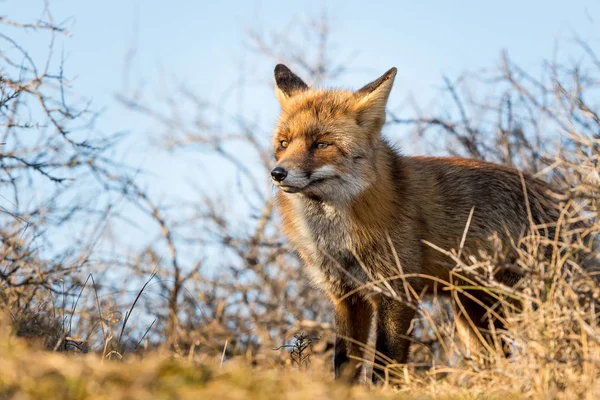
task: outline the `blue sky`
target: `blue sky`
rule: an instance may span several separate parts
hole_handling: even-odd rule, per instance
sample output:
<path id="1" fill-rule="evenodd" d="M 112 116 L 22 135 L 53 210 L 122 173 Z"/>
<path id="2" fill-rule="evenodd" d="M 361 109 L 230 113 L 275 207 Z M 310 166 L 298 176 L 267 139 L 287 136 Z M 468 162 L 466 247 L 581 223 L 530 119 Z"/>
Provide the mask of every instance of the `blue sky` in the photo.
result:
<path id="1" fill-rule="evenodd" d="M 258 26 L 265 32 L 278 31 L 295 20 L 319 13 L 324 8 L 331 21 L 333 45 L 341 58 L 353 53 L 352 64 L 362 72 L 348 75 L 339 84 L 346 86 L 359 86 L 392 66 L 397 66 L 399 70 L 393 97 L 399 99 L 409 93 L 431 93 L 439 85 L 441 74 L 454 76 L 466 69 L 492 65 L 502 49 L 507 49 L 513 58 L 525 67 L 537 65 L 542 58 L 550 56 L 555 40 L 564 41 L 576 35 L 600 41 L 600 3 L 594 0 L 560 1 L 512 1 L 492 2 L 470 1 L 375 1 L 368 4 L 362 1 L 322 1 L 304 0 L 289 2 L 256 0 L 211 2 L 207 1 L 108 0 L 102 1 L 54 0 L 49 3 L 56 21 L 67 20 L 72 36 L 60 43 L 68 57 L 67 68 L 72 76 L 77 76 L 74 86 L 75 91 L 94 100 L 97 108 L 107 108 L 107 116 L 102 122 L 107 130 L 134 129 L 137 121 L 119 120 L 123 112 L 114 100 L 114 95 L 123 88 L 124 57 L 132 46 L 137 46 L 133 73 L 150 88 L 159 81 L 160 70 L 167 76 L 186 81 L 202 97 L 209 99 L 219 97 L 237 74 L 240 59 L 252 59 L 252 51 L 246 46 L 245 29 Z M 39 16 L 43 6 L 41 0 L 5 0 L 0 3 L 0 14 L 27 20 Z M 269 82 L 272 78 L 272 64 L 264 62 L 256 65 L 254 80 Z M 587 14 L 596 19 L 596 25 L 587 20 Z"/>
<path id="2" fill-rule="evenodd" d="M 291 2 L 255 0 L 242 1 L 120 0 L 91 1 L 73 0 L 50 0 L 50 8 L 56 21 L 65 21 L 72 35 L 59 40 L 58 47 L 66 56 L 66 74 L 74 78 L 72 88 L 74 93 L 93 100 L 92 107 L 103 112 L 97 127 L 102 132 L 130 131 L 131 136 L 120 150 L 124 160 L 154 173 L 152 177 L 140 177 L 157 198 L 185 197 L 194 198 L 187 182 L 209 182 L 218 186 L 231 181 L 233 176 L 216 176 L 214 162 L 196 153 L 187 158 L 176 158 L 157 149 L 149 140 L 157 133 L 153 124 L 140 115 L 126 110 L 115 98 L 116 94 L 133 87 L 142 88 L 146 101 L 157 105 L 176 83 L 183 83 L 200 98 L 214 101 L 224 99 L 224 108 L 233 112 L 242 104 L 245 113 L 256 117 L 268 138 L 279 108 L 269 85 L 272 81 L 273 61 L 258 56 L 248 45 L 246 30 L 250 27 L 266 32 L 278 32 L 297 21 L 326 12 L 330 20 L 332 56 L 339 60 L 351 59 L 350 72 L 332 84 L 357 88 L 378 76 L 393 65 L 399 69 L 390 103 L 393 108 L 411 95 L 424 104 L 434 101 L 443 75 L 454 77 L 465 70 L 491 66 L 499 59 L 500 53 L 504 48 L 519 65 L 535 70 L 543 59 L 551 56 L 555 43 L 567 47 L 567 43 L 575 34 L 597 46 L 600 40 L 600 3 L 596 0 L 556 1 L 372 1 L 328 1 L 302 0 Z M 21 21 L 31 21 L 41 15 L 43 4 L 40 0 L 0 0 L 0 14 Z M 225 91 L 240 74 L 240 66 L 249 71 L 241 102 L 233 97 L 223 97 Z M 46 43 L 40 43 L 34 34 L 18 36 L 30 51 L 43 59 Z M 124 72 L 127 56 L 135 48 L 127 86 Z M 419 152 L 424 149 L 402 145 L 409 152 Z"/>

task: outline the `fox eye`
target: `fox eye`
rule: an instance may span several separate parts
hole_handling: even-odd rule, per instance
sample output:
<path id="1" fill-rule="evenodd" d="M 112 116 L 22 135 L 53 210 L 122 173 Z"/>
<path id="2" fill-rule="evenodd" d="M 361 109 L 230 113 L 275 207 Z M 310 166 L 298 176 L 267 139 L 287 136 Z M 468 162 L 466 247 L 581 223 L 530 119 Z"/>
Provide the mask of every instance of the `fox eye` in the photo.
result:
<path id="1" fill-rule="evenodd" d="M 289 142 L 285 140 L 281 140 L 280 142 L 280 146 L 283 148 L 287 148 L 289 146 Z"/>
<path id="2" fill-rule="evenodd" d="M 322 142 L 320 142 L 316 144 L 316 147 L 319 149 L 323 149 L 327 148 L 330 144 L 328 143 Z"/>

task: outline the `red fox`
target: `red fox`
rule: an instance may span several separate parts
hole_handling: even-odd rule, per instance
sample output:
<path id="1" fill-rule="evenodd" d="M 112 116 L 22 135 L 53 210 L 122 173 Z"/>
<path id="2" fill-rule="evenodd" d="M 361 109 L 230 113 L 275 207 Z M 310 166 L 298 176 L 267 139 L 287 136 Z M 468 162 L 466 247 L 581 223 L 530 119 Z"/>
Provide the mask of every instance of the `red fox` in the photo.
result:
<path id="1" fill-rule="evenodd" d="M 418 293 L 433 289 L 432 282 L 414 275 L 431 276 L 448 281 L 453 262 L 429 243 L 443 249 L 458 248 L 472 211 L 472 217 L 462 249 L 466 254 L 477 254 L 481 250 L 493 251 L 491 237 L 495 235 L 506 248 L 529 228 L 531 219 L 539 224 L 552 220 L 554 214 L 546 193 L 552 188 L 543 182 L 506 166 L 475 160 L 452 157 L 410 157 L 401 155 L 380 133 L 386 117 L 385 109 L 397 70 L 393 68 L 357 91 L 312 89 L 284 65 L 278 64 L 275 69 L 276 94 L 281 106 L 281 114 L 274 132 L 273 143 L 276 166 L 271 172 L 272 181 L 277 188 L 276 204 L 282 220 L 283 233 L 298 252 L 314 284 L 330 296 L 335 306 L 336 338 L 333 364 L 337 378 L 346 370 L 357 380 L 363 346 L 367 341 L 374 314 L 376 323 L 376 351 L 397 363 L 406 363 L 410 344 L 407 333 L 415 313 L 414 306 L 371 291 L 365 283 L 398 276 L 399 270 L 413 277 L 388 281 L 396 293 L 404 293 L 406 281 Z M 489 304 L 481 293 L 472 292 L 481 299 L 475 302 L 471 296 L 461 296 L 462 307 L 454 313 L 459 321 L 467 317 L 479 328 L 489 328 L 483 304 Z M 520 279 L 513 273 L 507 273 L 498 278 L 511 285 Z"/>

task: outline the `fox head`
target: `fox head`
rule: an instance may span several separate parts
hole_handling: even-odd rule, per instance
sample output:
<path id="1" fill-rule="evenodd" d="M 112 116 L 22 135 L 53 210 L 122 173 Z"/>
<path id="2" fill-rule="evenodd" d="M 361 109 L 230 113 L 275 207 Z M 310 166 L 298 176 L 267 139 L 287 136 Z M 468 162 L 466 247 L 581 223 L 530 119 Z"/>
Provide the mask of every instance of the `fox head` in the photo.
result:
<path id="1" fill-rule="evenodd" d="M 280 190 L 322 200 L 349 202 L 376 181 L 376 161 L 375 152 L 381 147 L 380 132 L 385 120 L 385 109 L 397 70 L 393 67 L 379 78 L 356 91 L 312 89 L 284 65 L 280 64 L 275 67 L 276 94 L 281 106 L 281 114 L 274 133 L 273 142 L 276 164 L 271 173 L 272 181 Z"/>

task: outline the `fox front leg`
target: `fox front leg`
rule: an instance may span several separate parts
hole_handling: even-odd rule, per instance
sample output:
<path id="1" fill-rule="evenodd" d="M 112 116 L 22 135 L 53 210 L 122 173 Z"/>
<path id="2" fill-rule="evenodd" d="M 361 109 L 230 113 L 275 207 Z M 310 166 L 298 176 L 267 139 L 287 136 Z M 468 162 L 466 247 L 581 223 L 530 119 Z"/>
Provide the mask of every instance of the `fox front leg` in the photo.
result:
<path id="1" fill-rule="evenodd" d="M 341 300 L 334 300 L 335 306 L 336 337 L 334 353 L 334 367 L 336 379 L 344 379 L 353 382 L 359 381 L 364 351 L 368 339 L 373 311 L 372 306 L 368 301 L 357 295 L 353 295 Z"/>
<path id="2" fill-rule="evenodd" d="M 397 300 L 382 296 L 377 303 L 376 347 L 376 351 L 372 379 L 374 384 L 381 378 L 386 379 L 386 368 L 392 364 L 402 364 L 407 362 L 411 340 L 408 334 L 412 319 L 415 315 L 415 309 L 410 305 Z"/>

